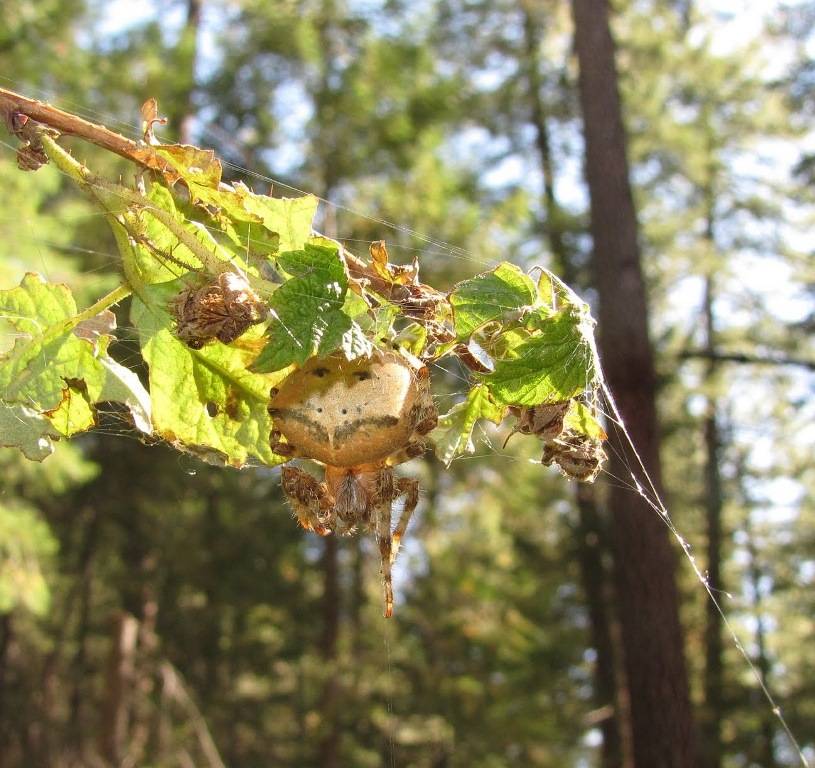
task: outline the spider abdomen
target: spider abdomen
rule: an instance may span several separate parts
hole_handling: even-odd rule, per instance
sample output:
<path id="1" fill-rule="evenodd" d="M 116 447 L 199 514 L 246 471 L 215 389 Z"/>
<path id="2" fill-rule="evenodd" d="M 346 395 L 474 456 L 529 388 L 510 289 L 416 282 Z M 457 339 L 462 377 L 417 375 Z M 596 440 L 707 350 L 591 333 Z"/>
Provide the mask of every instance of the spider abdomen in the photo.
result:
<path id="1" fill-rule="evenodd" d="M 410 442 L 416 428 L 417 404 L 422 397 L 430 398 L 426 377 L 420 376 L 407 360 L 397 353 L 377 351 L 372 357 L 348 361 L 341 355 L 333 355 L 322 359 L 314 358 L 286 379 L 282 387 L 271 399 L 269 411 L 273 418 L 275 428 L 293 448 L 295 455 L 314 459 L 328 465 L 347 467 L 383 461 L 390 455 Z"/>

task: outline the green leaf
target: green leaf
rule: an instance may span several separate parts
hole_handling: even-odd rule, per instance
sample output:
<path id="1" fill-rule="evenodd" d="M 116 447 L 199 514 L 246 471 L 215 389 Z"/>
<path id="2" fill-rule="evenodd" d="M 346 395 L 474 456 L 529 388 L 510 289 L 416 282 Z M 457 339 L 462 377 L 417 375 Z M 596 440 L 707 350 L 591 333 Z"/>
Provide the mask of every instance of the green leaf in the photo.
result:
<path id="1" fill-rule="evenodd" d="M 313 219 L 319 203 L 318 197 L 307 195 L 295 198 L 275 198 L 254 193 L 241 184 L 235 184 L 234 189 L 244 211 L 262 224 L 267 231 L 277 234 L 279 239 L 278 248 L 280 252 L 295 251 L 303 248 L 311 236 Z M 225 208 L 227 213 L 240 217 L 233 212 L 234 208 Z"/>
<path id="2" fill-rule="evenodd" d="M 122 368 L 106 354 L 110 335 L 92 331 L 92 323 L 76 321 L 77 311 L 73 297 L 66 286 L 45 283 L 38 275 L 29 272 L 18 287 L 0 292 L 0 316 L 20 333 L 13 347 L 0 358 L 0 400 L 7 404 L 20 404 L 51 419 L 59 432 L 67 436 L 86 429 L 96 423 L 92 404 L 105 400 L 120 400 L 130 407 L 139 428 L 149 432 L 149 397 L 135 375 L 125 375 Z"/>
<path id="3" fill-rule="evenodd" d="M 218 211 L 215 215 L 236 244 L 246 244 L 247 235 L 259 241 L 257 250 L 265 253 L 301 249 L 311 234 L 311 225 L 319 201 L 314 195 L 306 195 L 296 198 L 277 198 L 256 194 L 240 182 L 230 185 L 221 183 L 222 165 L 212 150 L 203 150 L 193 146 L 176 144 L 144 147 L 136 151 L 142 162 L 160 171 L 171 188 L 180 180 L 187 186 L 192 202 Z M 253 236 L 251 228 L 236 223 L 259 223 L 266 233 L 258 231 Z"/>
<path id="4" fill-rule="evenodd" d="M 592 347 L 586 335 L 591 333 L 591 319 L 589 313 L 571 308 L 552 314 L 545 308 L 528 317 L 527 329 L 513 329 L 501 335 L 495 346 L 501 349 L 501 355 L 495 359 L 495 371 L 482 377 L 497 401 L 508 404 L 526 406 L 569 400 L 592 386 L 594 381 L 594 361 Z"/>
<path id="5" fill-rule="evenodd" d="M 370 308 L 367 302 L 362 297 L 352 290 L 348 290 L 346 294 L 345 300 L 342 308 L 344 313 L 353 319 L 360 319 L 364 322 L 368 322 L 366 318 L 369 314 Z"/>
<path id="6" fill-rule="evenodd" d="M 148 208 L 122 213 L 122 220 L 130 232 L 140 235 L 138 241 L 113 224 L 114 232 L 123 259 L 126 274 L 136 273 L 137 277 L 133 282 L 138 284 L 164 282 L 176 279 L 191 270 L 200 269 L 202 265 L 198 257 L 155 217 Z M 172 193 L 160 183 L 152 183 L 147 196 L 152 204 L 168 213 L 183 226 L 188 226 L 185 217 L 177 209 Z M 144 242 L 149 242 L 154 248 L 148 247 Z"/>
<path id="7" fill-rule="evenodd" d="M 253 373 L 247 369 L 254 353 L 245 346 L 258 339 L 260 328 L 252 328 L 243 336 L 241 345 L 210 344 L 199 350 L 192 350 L 176 337 L 169 311 L 170 302 L 183 286 L 180 281 L 146 287 L 147 304 L 134 297 L 130 316 L 138 330 L 143 356 L 149 367 L 149 380 L 153 425 L 157 434 L 180 449 L 193 452 L 210 462 L 239 467 L 253 458 L 269 465 L 280 463 L 283 459 L 273 454 L 269 446 L 271 420 L 267 412 L 269 389 L 286 377 L 286 371 L 271 376 Z"/>
<path id="8" fill-rule="evenodd" d="M 0 446 L 19 448 L 28 459 L 36 461 L 42 461 L 53 453 L 54 449 L 53 440 L 58 439 L 60 435 L 48 419 L 31 409 L 21 405 L 11 405 L 0 402 Z"/>
<path id="9" fill-rule="evenodd" d="M 66 380 L 85 380 L 89 395 L 95 401 L 103 386 L 105 370 L 97 358 L 95 344 L 74 334 L 72 320 L 77 313 L 74 300 L 66 286 L 46 284 L 38 275 L 29 272 L 17 288 L 0 292 L 0 316 L 9 322 L 22 334 L 9 352 L 0 359 L 0 398 L 8 403 L 23 403 L 39 411 L 47 411 L 57 408 L 63 399 Z"/>
<path id="10" fill-rule="evenodd" d="M 340 257 L 338 244 L 326 238 L 320 237 L 313 237 L 307 241 L 302 249 L 281 252 L 277 261 L 279 267 L 292 277 L 317 280 L 322 283 L 340 283 L 343 288 L 347 287 L 347 278 L 344 263 Z"/>
<path id="11" fill-rule="evenodd" d="M 356 322 L 351 321 L 349 329 L 343 333 L 340 344 L 340 348 L 348 360 L 352 360 L 360 357 L 369 357 L 373 351 L 373 345 Z"/>
<path id="12" fill-rule="evenodd" d="M 292 198 L 258 195 L 240 182 L 233 185 L 221 184 L 221 164 L 212 151 L 181 144 L 171 144 L 152 148 L 147 154 L 152 153 L 158 158 L 161 171 L 171 186 L 181 179 L 189 190 L 192 202 L 218 208 L 230 219 L 241 222 L 256 222 L 278 237 L 277 248 L 281 251 L 291 251 L 302 247 L 311 234 L 311 225 L 319 200 L 313 195 Z M 265 237 L 267 247 L 270 243 Z"/>
<path id="13" fill-rule="evenodd" d="M 455 332 L 459 338 L 465 338 L 490 321 L 499 320 L 512 313 L 535 304 L 537 297 L 536 287 L 532 280 L 517 266 L 506 262 L 501 264 L 494 270 L 458 284 L 451 293 L 449 299 L 454 311 Z"/>
<path id="14" fill-rule="evenodd" d="M 466 400 L 456 405 L 446 414 L 440 417 L 439 425 L 433 434 L 437 457 L 447 466 L 459 455 L 474 452 L 472 433 L 476 423 L 481 418 L 486 418 L 498 424 L 503 420 L 507 408 L 494 402 L 486 386 L 480 384 L 473 387 L 468 394 Z"/>
<path id="15" fill-rule="evenodd" d="M 424 325 L 417 323 L 410 323 L 397 334 L 393 339 L 393 343 L 397 344 L 415 356 L 420 356 L 424 350 L 427 343 L 427 330 Z"/>
<path id="16" fill-rule="evenodd" d="M 274 318 L 268 329 L 268 342 L 252 367 L 257 372 L 277 371 L 295 363 L 301 364 L 314 355 L 326 355 L 342 346 L 347 353 L 360 349 L 359 334 L 353 330 L 351 318 L 343 311 L 347 290 L 347 275 L 336 244 L 324 239 L 315 239 L 306 244 L 304 250 L 282 253 L 278 260 L 279 267 L 292 277 L 276 290 L 269 301 Z M 353 331 L 352 335 L 346 340 L 346 334 Z"/>
<path id="17" fill-rule="evenodd" d="M 607 435 L 601 425 L 595 417 L 590 409 L 584 404 L 577 401 L 572 401 L 564 418 L 564 429 L 585 435 L 595 440 L 602 441 L 607 440 Z"/>

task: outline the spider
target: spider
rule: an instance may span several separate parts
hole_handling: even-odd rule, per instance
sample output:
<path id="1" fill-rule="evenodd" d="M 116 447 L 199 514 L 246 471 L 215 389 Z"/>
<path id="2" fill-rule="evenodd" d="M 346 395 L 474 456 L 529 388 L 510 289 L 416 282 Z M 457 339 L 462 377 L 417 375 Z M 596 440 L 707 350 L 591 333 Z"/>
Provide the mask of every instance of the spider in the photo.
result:
<path id="1" fill-rule="evenodd" d="M 419 485 L 415 479 L 394 477 L 394 466 L 423 454 L 428 446 L 422 438 L 437 426 L 438 414 L 432 398 L 428 368 L 415 366 L 399 352 L 376 350 L 371 357 L 347 361 L 342 354 L 312 359 L 270 392 L 269 412 L 275 422 L 269 439 L 273 451 L 284 458 L 309 458 L 326 466 L 322 483 L 304 470 L 289 466 L 283 468 L 282 486 L 301 526 L 320 535 L 353 533 L 357 530 L 374 532 L 378 540 L 385 602 L 385 618 L 393 614 L 393 597 L 391 568 L 419 497 Z M 392 527 L 393 505 L 401 496 L 405 499 L 396 526 Z"/>

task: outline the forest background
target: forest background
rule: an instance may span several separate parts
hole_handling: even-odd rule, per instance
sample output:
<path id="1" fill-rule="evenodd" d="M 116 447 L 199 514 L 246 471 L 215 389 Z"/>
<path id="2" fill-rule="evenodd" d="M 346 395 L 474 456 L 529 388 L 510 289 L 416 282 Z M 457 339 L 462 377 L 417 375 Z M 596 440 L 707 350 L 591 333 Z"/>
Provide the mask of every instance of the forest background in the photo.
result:
<path id="1" fill-rule="evenodd" d="M 396 571 L 397 615 L 382 619 L 376 558 L 371 541 L 314 537 L 297 528 L 281 496 L 278 471 L 217 469 L 160 445 L 143 446 L 116 411 L 102 414 L 102 426 L 36 465 L 6 447 L 0 453 L 0 764 L 8 766 L 511 766 L 787 766 L 815 759 L 815 520 L 813 506 L 815 268 L 812 261 L 815 83 L 814 3 L 740 3 L 643 1 L 613 5 L 611 21 L 655 357 L 662 481 L 674 521 L 804 752 L 798 755 L 678 544 L 660 567 L 676 590 L 654 577 L 655 605 L 682 618 L 684 659 L 663 675 L 636 676 L 635 615 L 642 596 L 619 576 L 626 551 L 607 502 L 616 489 L 638 505 L 634 481 L 613 462 L 590 492 L 539 465 L 538 444 L 485 431 L 475 453 L 444 470 L 432 457 L 411 464 L 425 491 Z M 598 51 L 585 47 L 578 67 L 573 14 L 604 3 L 463 0 L 108 3 L 78 0 L 0 2 L 0 85 L 56 104 L 128 135 L 139 136 L 139 105 L 152 95 L 169 121 L 159 135 L 217 149 L 228 177 L 284 195 L 306 190 L 322 196 L 319 226 L 362 255 L 372 240 L 385 239 L 395 261 L 420 260 L 423 280 L 445 289 L 501 260 L 552 268 L 593 303 L 598 302 L 583 136 L 606 127 L 588 111 L 578 74 Z M 0 144 L 0 288 L 9 288 L 31 269 L 70 284 L 84 306 L 110 286 L 118 264 L 103 218 L 52 168 L 20 174 L 10 136 Z M 697 757 L 646 758 L 649 737 L 636 706 L 656 698 L 669 721 L 689 726 Z M 440 411 L 448 410 L 465 392 L 459 373 L 434 371 Z M 70 145 L 78 156 L 108 173 L 133 172 L 86 145 Z M 119 317 L 122 353 L 132 336 L 125 311 Z M 693 720 L 682 710 L 682 684 L 689 691 Z"/>

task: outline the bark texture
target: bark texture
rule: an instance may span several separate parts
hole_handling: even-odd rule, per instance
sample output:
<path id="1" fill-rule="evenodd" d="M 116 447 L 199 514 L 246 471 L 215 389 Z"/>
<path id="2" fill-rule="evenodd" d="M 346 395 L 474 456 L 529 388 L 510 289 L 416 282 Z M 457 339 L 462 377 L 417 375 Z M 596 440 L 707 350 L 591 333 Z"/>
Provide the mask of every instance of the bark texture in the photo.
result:
<path id="1" fill-rule="evenodd" d="M 594 486 L 577 483 L 575 497 L 578 516 L 576 547 L 589 618 L 591 643 L 597 655 L 594 670 L 594 697 L 598 712 L 602 713 L 598 721 L 603 738 L 601 757 L 603 768 L 629 768 L 631 764 L 623 743 L 621 701 L 626 697 L 618 694 L 612 636 L 610 611 L 612 603 L 604 559 L 608 546 Z M 563 236 L 562 215 L 555 191 L 555 170 L 551 150 L 547 112 L 542 93 L 540 50 L 541 26 L 536 14 L 537 4 L 531 0 L 520 0 L 524 34 L 525 71 L 529 98 L 530 119 L 534 130 L 543 187 L 544 233 L 558 269 L 568 284 L 577 286 L 577 272 Z"/>
<path id="2" fill-rule="evenodd" d="M 590 193 L 594 272 L 599 301 L 600 350 L 608 383 L 635 445 L 655 485 L 660 488 L 659 439 L 655 403 L 655 372 L 648 330 L 646 294 L 640 260 L 636 217 L 629 179 L 626 149 L 608 7 L 606 0 L 572 0 L 576 50 L 579 66 L 579 88 L 586 148 L 586 174 Z M 675 562 L 667 528 L 644 500 L 618 482 L 609 487 L 609 509 L 613 525 L 614 567 L 630 703 L 633 757 L 636 768 L 687 768 L 695 764 L 695 744 L 674 574 Z M 609 472 L 627 482 L 635 460 L 616 431 L 611 437 Z"/>
<path id="3" fill-rule="evenodd" d="M 704 499 L 707 533 L 707 575 L 710 586 L 717 590 L 724 590 L 721 567 L 723 539 L 722 515 L 723 509 L 723 495 L 720 468 L 721 439 L 716 400 L 708 394 L 703 428 L 705 450 Z M 722 748 L 721 737 L 723 706 L 723 658 L 722 617 L 713 600 L 706 602 L 705 645 L 704 718 L 702 723 L 703 731 L 704 765 L 708 768 L 720 768 L 722 761 Z M 717 363 L 714 358 L 716 348 L 713 306 L 714 298 L 714 284 L 712 275 L 707 277 L 704 304 L 705 348 L 712 355 L 707 365 L 706 378 L 708 386 L 712 386 L 716 376 Z M 714 243 L 712 216 L 708 216 L 708 241 L 712 247 Z"/>

